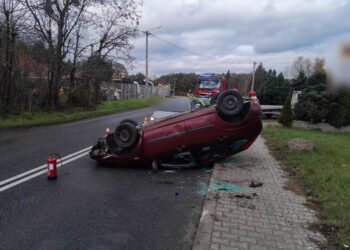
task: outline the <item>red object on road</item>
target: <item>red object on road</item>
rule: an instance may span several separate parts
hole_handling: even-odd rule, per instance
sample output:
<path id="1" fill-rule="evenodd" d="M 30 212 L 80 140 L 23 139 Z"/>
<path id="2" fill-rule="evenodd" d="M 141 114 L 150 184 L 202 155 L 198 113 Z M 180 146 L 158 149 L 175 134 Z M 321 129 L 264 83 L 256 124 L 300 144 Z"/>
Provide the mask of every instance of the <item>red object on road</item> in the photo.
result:
<path id="1" fill-rule="evenodd" d="M 56 156 L 50 155 L 47 161 L 47 167 L 48 175 L 48 179 L 56 179 L 57 177 L 57 159 L 54 157 Z"/>

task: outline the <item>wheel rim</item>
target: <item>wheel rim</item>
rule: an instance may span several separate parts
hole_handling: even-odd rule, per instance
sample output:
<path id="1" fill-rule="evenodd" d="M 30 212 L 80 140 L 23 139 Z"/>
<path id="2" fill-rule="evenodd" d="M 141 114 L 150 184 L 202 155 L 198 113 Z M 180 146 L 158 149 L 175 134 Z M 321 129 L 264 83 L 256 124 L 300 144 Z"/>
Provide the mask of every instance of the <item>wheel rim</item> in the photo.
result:
<path id="1" fill-rule="evenodd" d="M 232 110 L 236 108 L 237 106 L 237 98 L 231 95 L 230 96 L 226 96 L 223 100 L 223 101 L 224 107 L 225 105 L 228 109 Z"/>
<path id="2" fill-rule="evenodd" d="M 122 142 L 128 142 L 130 138 L 130 134 L 128 130 L 126 129 L 124 129 L 120 131 L 119 136 L 119 137 Z"/>

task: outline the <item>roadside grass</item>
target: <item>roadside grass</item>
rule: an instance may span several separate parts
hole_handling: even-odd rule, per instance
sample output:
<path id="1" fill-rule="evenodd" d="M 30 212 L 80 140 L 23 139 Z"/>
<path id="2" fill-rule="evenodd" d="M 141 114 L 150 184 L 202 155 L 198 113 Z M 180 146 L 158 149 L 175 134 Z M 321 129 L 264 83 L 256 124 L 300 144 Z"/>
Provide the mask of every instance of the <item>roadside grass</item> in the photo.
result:
<path id="1" fill-rule="evenodd" d="M 0 129 L 4 129 L 19 128 L 37 126 L 65 123 L 90 118 L 121 112 L 142 108 L 148 107 L 156 104 L 160 102 L 162 98 L 153 98 L 149 99 L 134 99 L 124 100 L 106 101 L 100 104 L 94 109 L 85 109 L 77 108 L 61 112 L 27 112 L 16 116 L 12 116 L 6 119 L 0 119 Z"/>
<path id="2" fill-rule="evenodd" d="M 309 131 L 273 126 L 269 125 L 264 129 L 263 134 L 272 150 L 279 159 L 285 162 L 290 173 L 298 183 L 302 185 L 308 197 L 308 201 L 312 204 L 316 204 L 319 211 L 320 224 L 315 226 L 324 232 L 328 238 L 330 244 L 338 248 L 342 248 L 344 244 L 349 246 L 350 240 L 350 133 L 328 133 L 316 131 Z M 301 138 L 313 140 L 315 144 L 315 149 L 313 152 L 305 151 L 293 151 L 289 150 L 287 143 L 292 138 Z"/>

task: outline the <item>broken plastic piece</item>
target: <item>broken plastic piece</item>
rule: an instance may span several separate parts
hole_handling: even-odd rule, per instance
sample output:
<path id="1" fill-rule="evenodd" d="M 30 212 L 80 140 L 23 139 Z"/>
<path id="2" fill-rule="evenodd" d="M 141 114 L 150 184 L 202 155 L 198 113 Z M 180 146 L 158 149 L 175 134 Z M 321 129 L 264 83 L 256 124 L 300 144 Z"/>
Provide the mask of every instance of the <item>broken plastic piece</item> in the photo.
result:
<path id="1" fill-rule="evenodd" d="M 172 174 L 177 172 L 174 170 L 165 170 L 164 173 L 172 173 Z"/>
<path id="2" fill-rule="evenodd" d="M 250 187 L 255 188 L 263 186 L 263 183 L 262 182 L 258 182 L 252 181 L 249 186 Z"/>

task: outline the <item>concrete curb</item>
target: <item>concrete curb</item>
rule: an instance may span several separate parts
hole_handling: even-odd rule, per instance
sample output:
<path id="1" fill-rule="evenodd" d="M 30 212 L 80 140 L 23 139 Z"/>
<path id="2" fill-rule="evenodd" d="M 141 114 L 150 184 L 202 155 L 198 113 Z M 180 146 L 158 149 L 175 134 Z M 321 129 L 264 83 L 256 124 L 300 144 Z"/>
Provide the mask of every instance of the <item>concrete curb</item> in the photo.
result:
<path id="1" fill-rule="evenodd" d="M 192 250 L 208 250 L 210 246 L 210 243 L 211 235 L 214 223 L 214 217 L 216 206 L 215 196 L 215 192 L 209 190 L 210 186 L 209 184 L 208 189 L 208 191 L 205 198 L 204 202 L 201 216 L 199 224 L 196 231 L 196 234 L 192 248 Z M 219 163 L 215 163 L 213 169 L 212 175 L 211 176 L 210 181 L 211 183 L 214 179 L 213 178 L 216 167 L 221 165 Z"/>

